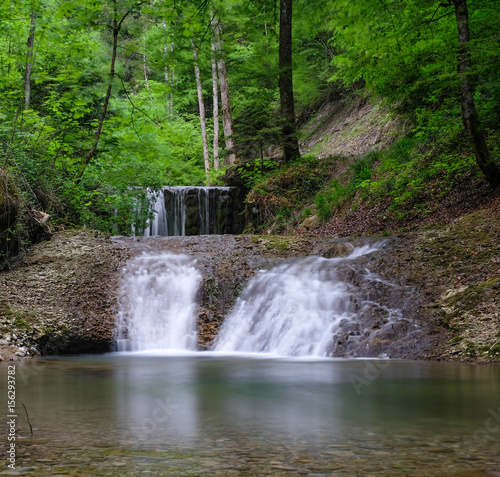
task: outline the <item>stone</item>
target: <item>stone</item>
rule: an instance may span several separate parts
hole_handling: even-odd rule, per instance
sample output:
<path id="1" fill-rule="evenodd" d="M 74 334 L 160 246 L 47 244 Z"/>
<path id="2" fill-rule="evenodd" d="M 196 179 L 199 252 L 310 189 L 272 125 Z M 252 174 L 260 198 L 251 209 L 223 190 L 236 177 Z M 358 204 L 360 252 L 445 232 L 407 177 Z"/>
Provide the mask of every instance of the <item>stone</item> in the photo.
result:
<path id="1" fill-rule="evenodd" d="M 292 471 L 296 471 L 297 470 L 296 467 L 291 466 L 282 464 L 275 464 L 271 465 L 272 468 L 278 470 Z"/>
<path id="2" fill-rule="evenodd" d="M 304 220 L 304 221 L 299 225 L 304 227 L 308 230 L 313 230 L 318 228 L 321 224 L 319 219 L 316 215 L 312 215 Z"/>

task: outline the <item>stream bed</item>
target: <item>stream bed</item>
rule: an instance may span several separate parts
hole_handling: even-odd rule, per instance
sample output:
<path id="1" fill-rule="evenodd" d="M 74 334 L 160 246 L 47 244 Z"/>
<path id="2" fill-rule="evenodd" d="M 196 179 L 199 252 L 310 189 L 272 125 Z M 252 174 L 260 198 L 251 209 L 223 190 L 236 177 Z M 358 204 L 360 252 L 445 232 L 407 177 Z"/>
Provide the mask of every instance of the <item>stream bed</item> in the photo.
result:
<path id="1" fill-rule="evenodd" d="M 292 358 L 279 358 L 268 355 L 222 354 L 211 352 L 168 353 L 151 351 L 30 360 L 16 363 L 17 428 L 16 471 L 8 469 L 4 460 L 0 469 L 0 475 L 157 476 L 330 476 L 334 475 L 365 476 L 500 475 L 486 471 L 500 467 L 500 368 L 460 364 L 388 360 Z M 26 406 L 33 429 L 32 436 L 21 402 Z M 0 393 L 7 394 L 7 378 L 0 383 Z M 7 363 L 0 363 L 3 375 L 7 375 Z"/>

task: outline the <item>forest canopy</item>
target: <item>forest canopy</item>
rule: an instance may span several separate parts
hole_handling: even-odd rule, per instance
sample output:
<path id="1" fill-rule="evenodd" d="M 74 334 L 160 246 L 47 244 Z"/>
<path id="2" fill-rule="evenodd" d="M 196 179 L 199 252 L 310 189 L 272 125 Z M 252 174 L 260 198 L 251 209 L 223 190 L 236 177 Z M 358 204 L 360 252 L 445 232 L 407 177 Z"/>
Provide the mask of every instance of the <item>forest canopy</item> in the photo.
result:
<path id="1" fill-rule="evenodd" d="M 229 165 L 266 157 L 266 149 L 282 141 L 283 121 L 279 79 L 286 67 L 280 62 L 280 3 L 273 1 L 221 0 L 185 1 L 97 0 L 90 2 L 54 0 L 10 0 L 0 5 L 0 145 L 1 167 L 8 170 L 20 186 L 25 204 L 53 215 L 63 224 L 85 224 L 101 230 L 130 234 L 131 226 L 143 224 L 148 214 L 146 188 L 156 189 L 163 185 L 200 185 L 217 182 Z M 494 0 L 455 0 L 448 2 L 425 0 L 398 1 L 293 0 L 290 18 L 295 123 L 304 122 L 324 101 L 347 100 L 354 96 L 379 96 L 411 125 L 405 133 L 425 144 L 454 140 L 467 129 L 477 158 L 486 146 L 485 167 L 498 168 L 500 109 L 500 3 Z M 470 38 L 461 42 L 459 9 L 466 8 Z M 473 104 L 475 112 L 467 124 L 463 110 Z M 474 146 L 474 135 L 484 138 L 484 148 Z"/>

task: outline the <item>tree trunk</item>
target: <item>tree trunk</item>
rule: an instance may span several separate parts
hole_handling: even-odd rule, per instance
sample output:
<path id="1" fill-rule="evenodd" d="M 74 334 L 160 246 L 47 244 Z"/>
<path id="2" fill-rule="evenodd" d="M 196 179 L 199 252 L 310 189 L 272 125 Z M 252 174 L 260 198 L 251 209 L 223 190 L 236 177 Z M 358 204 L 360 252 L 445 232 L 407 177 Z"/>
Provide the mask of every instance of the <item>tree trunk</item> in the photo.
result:
<path id="1" fill-rule="evenodd" d="M 292 68 L 292 0 L 280 0 L 280 23 L 279 46 L 279 67 L 280 71 L 279 80 L 280 101 L 282 121 L 282 135 L 283 157 L 284 161 L 288 162 L 300 156 L 296 132 L 294 102 Z"/>
<path id="2" fill-rule="evenodd" d="M 202 136 L 203 148 L 204 161 L 205 165 L 205 171 L 208 179 L 210 168 L 210 160 L 209 153 L 207 132 L 206 125 L 206 118 L 201 78 L 200 70 L 198 62 L 198 53 L 197 48 L 192 40 L 193 53 L 194 59 L 194 66 L 197 90 L 199 107 L 200 119 Z"/>
<path id="3" fill-rule="evenodd" d="M 100 138 L 112 91 L 112 86 L 115 74 L 115 67 L 117 54 L 118 38 L 119 33 L 124 16 L 120 22 L 118 20 L 118 11 L 117 0 L 112 0 L 113 8 L 113 23 L 112 27 L 113 31 L 113 38 L 112 55 L 110 67 L 109 82 L 105 97 L 102 111 L 94 138 L 94 141 L 91 148 L 85 157 L 82 166 L 76 176 L 76 183 L 80 182 L 85 170 L 93 156 L 95 155 Z"/>
<path id="4" fill-rule="evenodd" d="M 227 153 L 223 164 L 230 166 L 236 163 L 238 159 L 236 149 L 235 141 L 233 136 L 234 134 L 228 82 L 225 59 L 223 58 L 222 51 L 222 40 L 221 27 L 218 21 L 214 26 L 215 42 L 217 53 L 217 63 L 222 105 L 222 119 Z"/>
<path id="5" fill-rule="evenodd" d="M 460 82 L 461 98 L 461 110 L 463 122 L 469 136 L 478 165 L 488 182 L 494 187 L 500 186 L 500 169 L 493 161 L 490 155 L 475 103 L 473 95 L 474 90 L 472 82 L 471 73 L 472 62 L 469 47 L 469 42 L 470 38 L 469 33 L 468 10 L 466 0 L 454 0 L 456 19 L 458 31 L 458 42 L 459 46 L 458 63 L 458 70 Z"/>
<path id="6" fill-rule="evenodd" d="M 215 171 L 219 170 L 219 114 L 218 91 L 218 84 L 217 65 L 215 56 L 216 50 L 216 45 L 212 40 L 212 56 L 211 60 L 212 70 L 213 94 L 213 162 Z"/>
<path id="7" fill-rule="evenodd" d="M 31 79 L 33 64 L 33 60 L 34 44 L 36 24 L 36 19 L 37 15 L 36 12 L 32 11 L 31 16 L 31 23 L 27 45 L 26 73 L 25 74 L 25 84 L 24 93 L 25 109 L 30 109 L 31 93 Z"/>
<path id="8" fill-rule="evenodd" d="M 147 90 L 149 91 L 149 84 L 147 72 L 147 67 L 146 48 L 146 37 L 144 37 L 144 44 L 143 63 L 143 68 L 145 80 L 145 85 Z"/>
<path id="9" fill-rule="evenodd" d="M 167 62 L 168 56 L 168 45 L 169 44 L 165 43 L 163 48 L 165 60 L 164 75 L 164 80 L 167 87 L 166 100 L 166 106 L 168 115 L 173 113 L 173 81 L 174 73 L 173 71 L 169 73 L 169 70 Z M 166 32 L 166 22 L 167 21 L 163 20 L 163 28 Z M 171 48 L 172 53 L 174 44 L 172 41 Z"/>

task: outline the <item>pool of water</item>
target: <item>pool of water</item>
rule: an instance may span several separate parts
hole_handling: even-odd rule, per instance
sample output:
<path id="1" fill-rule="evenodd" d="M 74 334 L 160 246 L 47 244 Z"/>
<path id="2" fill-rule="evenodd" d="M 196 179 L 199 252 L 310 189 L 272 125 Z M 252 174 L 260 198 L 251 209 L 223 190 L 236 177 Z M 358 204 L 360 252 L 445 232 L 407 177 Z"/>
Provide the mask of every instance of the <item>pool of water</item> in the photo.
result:
<path id="1" fill-rule="evenodd" d="M 157 476 L 279 476 L 382 475 L 387 476 L 500 475 L 486 472 L 500 467 L 500 368 L 438 363 L 379 360 L 292 360 L 267 356 L 221 355 L 207 352 L 178 354 L 128 353 L 34 360 L 16 363 L 17 437 L 16 471 L 7 468 L 4 460 L 0 475 Z M 1 363 L 0 393 L 7 397 L 7 366 L 13 363 Z M 22 404 L 26 406 L 33 431 L 32 436 Z"/>

